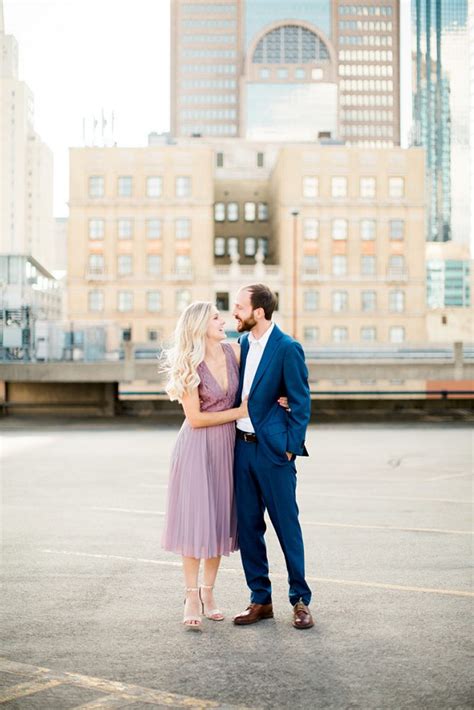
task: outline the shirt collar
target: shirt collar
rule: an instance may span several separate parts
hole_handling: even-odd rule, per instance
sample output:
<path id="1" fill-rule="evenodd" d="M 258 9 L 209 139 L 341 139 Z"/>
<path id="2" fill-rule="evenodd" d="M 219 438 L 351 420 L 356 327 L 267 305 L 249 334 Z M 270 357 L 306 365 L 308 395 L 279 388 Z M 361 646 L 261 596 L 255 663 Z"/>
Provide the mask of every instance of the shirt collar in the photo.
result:
<path id="1" fill-rule="evenodd" d="M 248 339 L 250 344 L 254 343 L 258 343 L 261 347 L 265 347 L 266 344 L 274 328 L 274 324 L 273 321 L 268 329 L 264 334 L 264 335 L 257 339 L 252 332 L 249 333 L 249 337 Z"/>

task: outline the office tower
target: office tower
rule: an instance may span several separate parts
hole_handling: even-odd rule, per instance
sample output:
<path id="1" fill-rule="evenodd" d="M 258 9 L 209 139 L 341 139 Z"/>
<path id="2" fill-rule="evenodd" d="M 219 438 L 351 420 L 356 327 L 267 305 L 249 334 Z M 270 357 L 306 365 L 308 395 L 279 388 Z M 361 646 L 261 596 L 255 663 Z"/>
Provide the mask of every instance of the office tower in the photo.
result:
<path id="1" fill-rule="evenodd" d="M 0 142 L 1 150 L 0 173 L 0 253 L 31 255 L 47 268 L 51 268 L 54 244 L 52 208 L 53 202 L 53 164 L 52 153 L 34 130 L 33 117 L 33 95 L 27 85 L 18 78 L 18 46 L 14 37 L 6 34 L 3 17 L 3 4 L 0 0 Z"/>
<path id="2" fill-rule="evenodd" d="M 469 83 L 469 58 L 467 34 L 467 0 L 413 0 L 412 9 L 415 67 L 415 77 L 413 111 L 413 144 L 426 147 L 427 181 L 429 196 L 427 228 L 427 240 L 443 242 L 453 238 L 457 241 L 467 241 L 469 232 Z"/>
<path id="3" fill-rule="evenodd" d="M 341 138 L 350 144 L 386 148 L 400 143 L 399 98 L 399 23 L 398 0 L 355 0 L 350 4 L 325 0 L 251 0 L 236 2 L 171 0 L 171 129 L 173 135 L 237 136 L 254 140 L 313 141 L 323 138 Z"/>

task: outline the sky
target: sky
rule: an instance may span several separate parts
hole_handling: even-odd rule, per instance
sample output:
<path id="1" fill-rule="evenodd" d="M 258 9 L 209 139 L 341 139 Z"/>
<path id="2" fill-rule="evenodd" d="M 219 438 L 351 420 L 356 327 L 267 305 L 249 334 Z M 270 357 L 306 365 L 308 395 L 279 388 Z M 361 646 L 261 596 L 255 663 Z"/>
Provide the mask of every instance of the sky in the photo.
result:
<path id="1" fill-rule="evenodd" d="M 120 145 L 146 145 L 148 133 L 152 131 L 162 132 L 169 129 L 169 0 L 46 0 L 3 0 L 6 33 L 14 35 L 19 45 L 20 77 L 33 91 L 35 100 L 35 129 L 54 152 L 55 187 L 54 213 L 57 218 L 67 216 L 68 182 L 68 147 L 83 145 L 83 117 L 91 123 L 94 114 L 99 120 L 103 109 L 106 117 L 115 114 L 115 140 Z"/>

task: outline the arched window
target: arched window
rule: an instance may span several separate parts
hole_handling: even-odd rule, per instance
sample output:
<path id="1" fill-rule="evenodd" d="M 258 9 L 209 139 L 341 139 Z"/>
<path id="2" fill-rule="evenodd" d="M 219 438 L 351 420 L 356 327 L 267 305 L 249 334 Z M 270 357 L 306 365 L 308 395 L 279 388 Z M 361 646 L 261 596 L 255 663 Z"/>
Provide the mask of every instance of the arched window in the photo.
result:
<path id="1" fill-rule="evenodd" d="M 252 58 L 253 63 L 280 64 L 302 64 L 328 60 L 330 56 L 327 46 L 315 33 L 303 27 L 295 25 L 284 25 L 269 32 L 259 41 Z"/>

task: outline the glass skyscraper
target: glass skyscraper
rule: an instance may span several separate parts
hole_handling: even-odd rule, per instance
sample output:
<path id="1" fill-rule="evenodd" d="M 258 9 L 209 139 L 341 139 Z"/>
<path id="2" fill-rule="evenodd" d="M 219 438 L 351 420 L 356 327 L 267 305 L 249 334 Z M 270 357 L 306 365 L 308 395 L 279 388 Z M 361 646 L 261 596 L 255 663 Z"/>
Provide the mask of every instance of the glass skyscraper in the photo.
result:
<path id="1" fill-rule="evenodd" d="M 427 240 L 443 242 L 454 238 L 460 241 L 467 241 L 469 232 L 468 215 L 469 173 L 468 84 L 467 27 L 467 0 L 412 0 L 412 23 L 414 40 L 415 74 L 413 109 L 413 128 L 412 143 L 426 147 L 426 161 L 428 196 Z M 467 83 L 465 88 L 459 85 L 464 74 Z"/>

